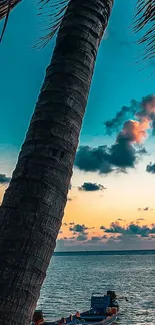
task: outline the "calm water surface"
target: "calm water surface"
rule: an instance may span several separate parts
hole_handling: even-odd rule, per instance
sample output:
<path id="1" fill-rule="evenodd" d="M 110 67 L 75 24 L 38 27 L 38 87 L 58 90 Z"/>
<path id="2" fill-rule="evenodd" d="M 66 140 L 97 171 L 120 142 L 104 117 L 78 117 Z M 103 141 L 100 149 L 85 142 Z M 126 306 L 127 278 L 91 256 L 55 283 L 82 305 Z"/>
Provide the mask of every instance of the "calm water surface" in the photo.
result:
<path id="1" fill-rule="evenodd" d="M 155 255 L 146 255 L 104 256 L 97 255 L 89 256 L 54 256 L 48 271 L 47 277 L 44 283 L 38 305 L 43 311 L 46 319 L 56 319 L 60 317 L 66 316 L 79 310 L 85 310 L 90 307 L 90 301 L 91 293 L 95 291 L 104 293 L 109 289 L 115 289 L 118 294 L 127 296 L 130 302 L 120 301 L 120 317 L 117 323 L 122 325 L 129 324 L 148 324 L 152 325 L 155 324 Z"/>

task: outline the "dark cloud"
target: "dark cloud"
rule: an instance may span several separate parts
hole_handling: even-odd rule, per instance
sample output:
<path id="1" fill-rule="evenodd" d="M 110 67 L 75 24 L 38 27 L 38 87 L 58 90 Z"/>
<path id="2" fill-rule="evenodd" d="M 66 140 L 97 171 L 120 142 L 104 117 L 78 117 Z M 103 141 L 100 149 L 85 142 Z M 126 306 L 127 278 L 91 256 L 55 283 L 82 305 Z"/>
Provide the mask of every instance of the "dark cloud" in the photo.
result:
<path id="1" fill-rule="evenodd" d="M 74 225 L 75 223 L 74 222 L 70 222 L 69 225 Z"/>
<path id="2" fill-rule="evenodd" d="M 85 226 L 84 224 L 80 225 L 82 224 L 78 224 L 70 223 L 71 227 L 69 229 L 72 233 L 73 231 L 73 235 L 76 235 L 76 241 L 81 242 L 85 241 L 85 243 L 88 239 L 88 230 L 93 229 L 94 229 L 94 227 L 90 227 L 90 228 Z"/>
<path id="3" fill-rule="evenodd" d="M 155 174 L 155 163 L 153 164 L 150 162 L 151 163 L 146 166 L 146 171 L 149 173 Z"/>
<path id="4" fill-rule="evenodd" d="M 101 226 L 100 229 L 102 230 L 106 230 L 106 227 L 105 226 Z"/>
<path id="5" fill-rule="evenodd" d="M 113 222 L 112 224 L 111 222 L 110 228 L 106 228 L 103 226 L 100 227 L 100 229 L 103 229 L 105 233 L 112 234 L 119 234 L 125 236 L 134 236 L 145 237 L 149 237 L 150 235 L 155 233 L 155 227 L 153 224 L 152 228 L 149 227 L 145 225 L 143 226 L 141 226 L 137 224 L 132 223 L 127 226 L 128 227 L 123 227 L 117 222 Z"/>
<path id="6" fill-rule="evenodd" d="M 6 184 L 10 182 L 11 178 L 6 176 L 6 174 L 0 174 L 0 184 Z"/>
<path id="7" fill-rule="evenodd" d="M 73 232 L 73 235 L 77 235 L 76 240 L 80 242 L 80 241 L 82 242 L 83 241 L 87 241 L 88 239 L 88 230 L 94 229 L 94 227 L 90 227 L 90 228 L 85 226 L 84 224 L 82 225 L 78 224 L 74 224 L 73 226 L 68 229 Z"/>
<path id="8" fill-rule="evenodd" d="M 77 188 L 81 191 L 89 191 L 87 192 L 93 191 L 97 191 L 106 189 L 103 185 L 95 183 L 85 182 L 84 184 Z"/>
<path id="9" fill-rule="evenodd" d="M 140 103 L 135 100 L 132 100 L 130 104 L 130 106 L 123 106 L 119 112 L 118 111 L 114 119 L 109 120 L 104 123 L 106 131 L 106 133 L 110 135 L 115 131 L 119 131 L 120 128 L 124 122 L 127 118 L 132 118 L 136 112 L 140 109 Z"/>
<path id="10" fill-rule="evenodd" d="M 118 233 L 119 234 L 123 233 L 124 229 L 119 223 L 120 222 L 115 222 L 111 223 L 111 224 L 110 228 L 107 228 L 103 226 L 102 226 L 99 228 L 105 231 L 103 232 L 116 234 Z"/>
<path id="11" fill-rule="evenodd" d="M 76 224 L 74 225 L 72 225 L 74 226 L 69 228 L 71 232 L 72 231 L 75 233 L 83 233 L 90 228 L 87 227 L 83 224 L 84 225 Z"/>
<path id="12" fill-rule="evenodd" d="M 144 221 L 146 219 L 142 218 L 138 218 L 135 220 L 140 221 Z"/>
<path id="13" fill-rule="evenodd" d="M 108 174 L 114 171 L 120 172 L 124 172 L 126 168 L 131 167 L 129 168 L 134 168 L 137 158 L 137 153 L 134 147 L 129 143 L 128 139 L 124 139 L 120 135 L 117 139 L 116 143 L 110 147 L 106 146 L 101 146 L 94 148 L 87 146 L 82 146 L 78 149 L 75 161 L 75 167 L 86 172 L 98 172 L 101 174 Z"/>
<path id="14" fill-rule="evenodd" d="M 136 151 L 135 149 L 129 141 L 130 140 L 126 138 L 119 134 L 117 140 L 117 142 L 113 145 L 110 148 L 109 162 L 114 166 L 119 167 L 123 169 L 124 167 L 124 169 L 128 167 L 133 168 L 135 165 L 137 157 L 136 156 Z"/>
<path id="15" fill-rule="evenodd" d="M 111 165 L 108 160 L 109 160 L 108 157 L 109 156 L 107 150 L 108 150 L 107 146 L 100 146 L 96 148 L 93 148 L 89 146 L 80 146 L 77 152 L 75 162 L 75 167 L 76 167 L 86 172 L 95 172 L 97 171 L 102 174 L 107 174 L 111 172 L 113 170 Z"/>
<path id="16" fill-rule="evenodd" d="M 63 224 L 63 226 L 67 226 L 68 225 L 65 221 Z"/>

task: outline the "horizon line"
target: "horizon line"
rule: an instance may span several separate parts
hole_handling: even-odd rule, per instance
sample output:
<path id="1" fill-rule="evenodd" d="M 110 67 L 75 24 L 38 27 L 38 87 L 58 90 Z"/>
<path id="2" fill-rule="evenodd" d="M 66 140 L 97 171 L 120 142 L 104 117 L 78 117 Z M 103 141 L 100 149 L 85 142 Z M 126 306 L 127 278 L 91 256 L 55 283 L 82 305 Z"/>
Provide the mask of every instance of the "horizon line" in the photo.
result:
<path id="1" fill-rule="evenodd" d="M 102 254 L 108 254 L 112 253 L 114 254 L 131 253 L 139 253 L 137 252 L 142 253 L 142 252 L 144 253 L 151 252 L 155 253 L 155 249 L 130 249 L 126 250 L 94 250 L 90 251 L 84 250 L 85 251 L 80 250 L 76 251 L 56 251 L 55 250 L 54 255 L 59 254 L 97 254 L 95 253 Z"/>

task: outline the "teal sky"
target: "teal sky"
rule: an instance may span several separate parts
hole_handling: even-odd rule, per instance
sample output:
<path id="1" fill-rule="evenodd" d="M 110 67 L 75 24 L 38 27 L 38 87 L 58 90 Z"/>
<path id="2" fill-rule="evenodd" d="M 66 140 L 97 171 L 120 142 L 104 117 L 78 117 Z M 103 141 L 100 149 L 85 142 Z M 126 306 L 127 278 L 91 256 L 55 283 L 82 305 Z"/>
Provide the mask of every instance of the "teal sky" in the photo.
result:
<path id="1" fill-rule="evenodd" d="M 9 21 L 2 44 L 0 46 L 0 99 L 1 115 L 0 138 L 0 174 L 6 174 L 10 177 L 14 167 L 20 147 L 22 143 L 43 81 L 45 70 L 51 58 L 55 40 L 52 40 L 42 51 L 32 47 L 37 43 L 39 36 L 43 35 L 43 24 L 41 20 L 37 15 L 37 7 L 32 0 L 23 0 L 10 15 Z M 149 76 L 154 67 L 150 64 L 148 68 L 140 72 L 141 65 L 137 65 L 136 63 L 140 48 L 135 43 L 136 37 L 134 36 L 130 26 L 132 19 L 133 10 L 136 0 L 125 1 L 123 0 L 116 0 L 110 21 L 99 51 L 86 113 L 80 138 L 80 143 L 84 145 L 96 146 L 113 143 L 115 138 L 105 135 L 104 122 L 114 117 L 123 105 L 129 105 L 132 99 L 139 101 L 145 96 L 154 93 L 154 78 Z M 129 187 L 136 186 L 136 179 L 134 184 L 131 184 L 131 175 L 117 176 L 107 176 L 106 181 L 97 174 L 93 173 L 86 174 L 82 172 L 75 172 L 73 182 L 79 186 L 77 179 L 82 182 L 90 180 L 95 183 L 106 183 L 110 186 L 112 193 L 118 189 L 112 185 L 118 181 L 118 187 L 123 188 L 123 191 Z M 145 167 L 148 162 L 154 158 L 152 156 L 146 159 L 145 166 L 141 163 L 136 175 L 140 178 L 143 174 L 146 182 L 150 185 L 151 191 L 155 190 L 152 184 L 154 175 L 146 175 Z M 138 203 L 146 205 L 153 204 L 153 194 L 149 201 L 144 202 L 144 192 L 136 206 L 135 199 L 130 201 L 130 207 L 133 203 L 134 208 L 138 209 Z M 118 199 L 120 208 L 113 207 L 117 212 L 117 217 L 126 213 L 129 209 L 129 204 L 121 209 L 121 195 Z M 154 149 L 154 138 L 150 137 L 147 141 L 147 151 L 149 147 L 152 155 Z M 129 221 L 135 220 L 137 213 L 132 211 Z M 147 221 L 149 225 L 153 220 L 153 211 Z M 113 221 L 112 210 L 110 213 L 110 221 Z M 110 202 L 110 194 L 107 194 L 109 202 Z M 138 189 L 142 185 L 138 183 Z M 98 227 L 100 221 L 97 221 Z"/>
<path id="2" fill-rule="evenodd" d="M 24 1 L 11 13 L 5 36 L 1 45 L 0 54 L 0 69 L 1 73 L 0 84 L 1 93 L 0 100 L 1 114 L 0 143 L 4 145 L 11 145 L 18 150 L 24 138 L 25 133 L 43 80 L 45 69 L 49 62 L 54 46 L 54 40 L 49 43 L 47 47 L 40 51 L 32 48 L 36 43 L 39 37 L 42 33 L 41 29 L 43 25 L 40 18 L 37 17 L 37 8 L 34 4 L 34 1 Z M 131 0 L 126 2 L 122 0 L 116 0 L 115 4 L 108 28 L 106 40 L 103 41 L 99 51 L 98 57 L 86 114 L 81 135 L 81 142 L 85 141 L 91 137 L 102 136 L 104 131 L 102 123 L 107 119 L 112 118 L 122 105 L 128 105 L 132 98 L 139 100 L 144 96 L 155 91 L 152 79 L 147 77 L 152 69 L 150 69 L 138 74 L 138 66 L 135 64 L 138 53 L 139 47 L 133 43 L 135 39 L 133 34 L 129 26 L 132 20 L 132 16 L 135 0 Z"/>

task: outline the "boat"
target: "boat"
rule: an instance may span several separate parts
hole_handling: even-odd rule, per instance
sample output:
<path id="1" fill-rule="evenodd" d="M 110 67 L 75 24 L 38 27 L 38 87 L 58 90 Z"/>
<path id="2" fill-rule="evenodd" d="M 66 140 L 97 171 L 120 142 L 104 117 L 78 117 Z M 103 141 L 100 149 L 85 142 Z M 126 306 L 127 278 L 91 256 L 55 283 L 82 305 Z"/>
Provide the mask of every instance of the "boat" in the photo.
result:
<path id="1" fill-rule="evenodd" d="M 107 291 L 106 295 L 103 295 L 99 293 L 93 293 L 91 299 L 91 305 L 90 310 L 80 313 L 77 311 L 75 315 L 70 315 L 69 317 L 60 319 L 55 321 L 48 321 L 44 320 L 43 314 L 42 311 L 38 310 L 35 311 L 31 325 L 86 325 L 109 325 L 114 323 L 117 319 L 119 311 L 119 306 L 115 292 L 110 290 L 111 291 Z"/>

